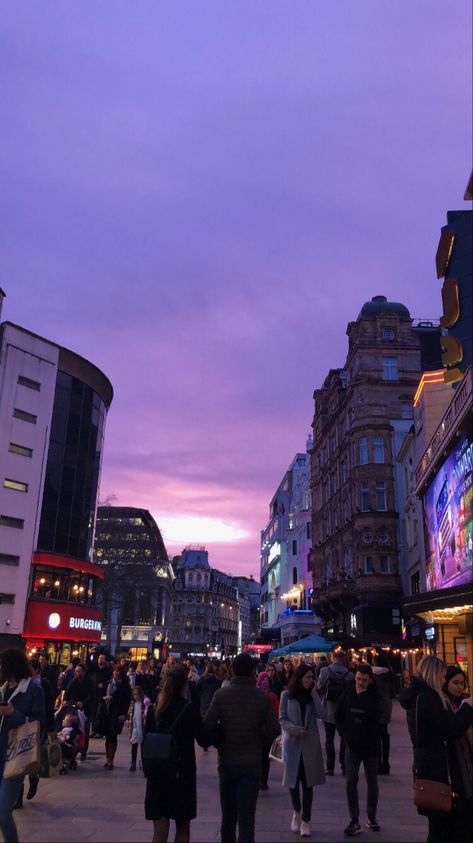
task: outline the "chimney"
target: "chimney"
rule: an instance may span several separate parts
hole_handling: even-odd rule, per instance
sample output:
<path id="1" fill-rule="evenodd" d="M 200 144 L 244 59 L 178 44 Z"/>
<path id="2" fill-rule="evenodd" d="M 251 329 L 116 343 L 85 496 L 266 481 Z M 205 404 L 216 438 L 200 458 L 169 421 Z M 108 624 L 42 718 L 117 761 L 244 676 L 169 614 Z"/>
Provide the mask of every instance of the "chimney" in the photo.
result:
<path id="1" fill-rule="evenodd" d="M 0 320 L 1 322 L 1 318 L 3 303 L 3 301 L 6 296 L 6 294 L 2 288 L 0 286 Z"/>

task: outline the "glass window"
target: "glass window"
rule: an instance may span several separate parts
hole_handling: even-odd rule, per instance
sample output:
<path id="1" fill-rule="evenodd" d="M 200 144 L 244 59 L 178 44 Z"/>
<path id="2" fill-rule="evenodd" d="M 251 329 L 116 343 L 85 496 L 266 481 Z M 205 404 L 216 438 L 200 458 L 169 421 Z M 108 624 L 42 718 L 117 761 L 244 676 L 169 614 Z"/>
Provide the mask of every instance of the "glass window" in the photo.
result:
<path id="1" fill-rule="evenodd" d="M 382 360 L 383 376 L 383 380 L 388 381 L 393 381 L 398 380 L 398 362 L 397 357 L 383 357 Z"/>
<path id="2" fill-rule="evenodd" d="M 376 509 L 379 511 L 387 511 L 386 496 L 386 491 L 384 482 L 376 482 Z"/>
<path id="3" fill-rule="evenodd" d="M 364 570 L 365 574 L 370 574 L 374 573 L 373 558 L 372 556 L 365 556 L 364 561 Z"/>
<path id="4" fill-rule="evenodd" d="M 388 555 L 382 555 L 379 556 L 380 562 L 380 572 L 384 574 L 389 574 L 390 572 L 390 559 Z"/>
<path id="5" fill-rule="evenodd" d="M 370 510 L 369 482 L 365 482 L 360 485 L 360 506 L 362 511 L 365 512 Z"/>
<path id="6" fill-rule="evenodd" d="M 37 420 L 37 416 L 28 412 L 22 410 L 18 408 L 14 408 L 13 413 L 13 417 L 36 425 Z"/>
<path id="7" fill-rule="evenodd" d="M 19 375 L 17 383 L 19 384 L 33 390 L 37 391 L 41 391 L 41 383 L 35 380 L 29 378 L 25 376 Z"/>
<path id="8" fill-rule="evenodd" d="M 373 440 L 374 458 L 374 462 L 379 464 L 384 463 L 384 442 L 382 436 L 375 436 Z"/>
<path id="9" fill-rule="evenodd" d="M 31 448 L 14 443 L 9 443 L 9 452 L 12 453 L 31 458 L 33 454 L 33 449 Z"/>
<path id="10" fill-rule="evenodd" d="M 368 437 L 361 437 L 358 442 L 359 446 L 359 464 L 368 464 Z"/>
<path id="11" fill-rule="evenodd" d="M 297 540 L 292 540 L 292 555 L 296 555 L 297 553 Z"/>
<path id="12" fill-rule="evenodd" d="M 294 566 L 293 569 L 292 573 L 293 585 L 296 585 L 298 582 L 298 570 L 296 566 Z"/>
<path id="13" fill-rule="evenodd" d="M 28 491 L 28 484 L 24 482 L 6 478 L 3 483 L 4 487 L 10 489 L 27 493 Z"/>
<path id="14" fill-rule="evenodd" d="M 420 572 L 418 571 L 411 576 L 411 594 L 414 595 L 420 593 Z"/>

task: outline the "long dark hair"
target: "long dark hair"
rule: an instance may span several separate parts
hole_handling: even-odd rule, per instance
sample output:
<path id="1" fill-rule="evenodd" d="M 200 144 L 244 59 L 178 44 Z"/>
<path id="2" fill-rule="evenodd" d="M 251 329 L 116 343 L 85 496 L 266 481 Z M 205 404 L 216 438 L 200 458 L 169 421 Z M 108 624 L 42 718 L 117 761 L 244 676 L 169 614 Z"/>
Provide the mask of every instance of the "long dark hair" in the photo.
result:
<path id="1" fill-rule="evenodd" d="M 188 680 L 187 672 L 182 665 L 175 665 L 170 668 L 165 677 L 162 690 L 160 692 L 158 702 L 156 708 L 156 713 L 158 717 L 173 703 L 178 701 L 182 694 Z"/>
<path id="2" fill-rule="evenodd" d="M 302 679 L 309 671 L 315 679 L 314 671 L 311 665 L 303 664 L 296 668 L 292 675 L 287 688 L 290 699 L 297 695 L 299 691 L 306 691 L 301 684 Z"/>
<path id="3" fill-rule="evenodd" d="M 30 663 L 27 658 L 25 653 L 19 648 L 7 648 L 0 652 L 0 671 L 1 681 L 4 682 L 15 679 L 18 683 L 21 679 L 33 677 Z"/>

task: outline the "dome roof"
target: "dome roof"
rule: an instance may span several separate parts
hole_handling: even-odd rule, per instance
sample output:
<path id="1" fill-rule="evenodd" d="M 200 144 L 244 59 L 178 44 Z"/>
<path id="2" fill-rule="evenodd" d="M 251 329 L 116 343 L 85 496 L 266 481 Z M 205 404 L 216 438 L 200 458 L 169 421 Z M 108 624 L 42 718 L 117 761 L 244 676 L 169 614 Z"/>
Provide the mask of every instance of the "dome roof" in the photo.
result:
<path id="1" fill-rule="evenodd" d="M 358 316 L 358 320 L 362 318 L 372 318 L 384 312 L 393 312 L 402 318 L 410 318 L 410 313 L 407 307 L 401 303 L 388 301 L 386 297 L 381 295 L 372 297 L 371 301 L 364 304 Z"/>

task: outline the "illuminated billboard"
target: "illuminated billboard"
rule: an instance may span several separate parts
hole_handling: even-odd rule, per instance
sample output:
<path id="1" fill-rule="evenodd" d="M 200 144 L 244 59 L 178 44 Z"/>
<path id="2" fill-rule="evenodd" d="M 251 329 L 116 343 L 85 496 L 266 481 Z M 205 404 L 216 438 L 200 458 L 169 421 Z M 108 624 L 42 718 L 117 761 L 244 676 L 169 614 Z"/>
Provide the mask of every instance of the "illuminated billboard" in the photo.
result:
<path id="1" fill-rule="evenodd" d="M 426 569 L 427 591 L 470 583 L 472 579 L 473 553 L 473 443 L 471 435 L 461 437 L 441 467 L 424 496 L 424 517 L 426 552 Z"/>

